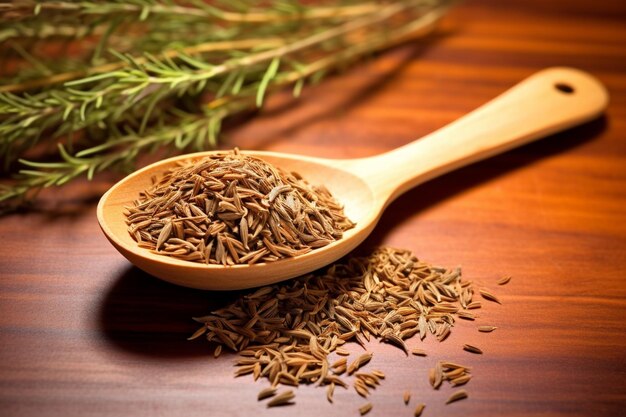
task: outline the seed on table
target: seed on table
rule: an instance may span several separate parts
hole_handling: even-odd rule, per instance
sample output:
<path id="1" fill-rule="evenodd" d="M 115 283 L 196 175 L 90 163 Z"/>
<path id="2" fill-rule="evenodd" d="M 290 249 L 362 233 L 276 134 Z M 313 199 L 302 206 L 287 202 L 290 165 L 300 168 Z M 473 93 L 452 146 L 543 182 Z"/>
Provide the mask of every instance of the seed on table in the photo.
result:
<path id="1" fill-rule="evenodd" d="M 366 403 L 361 407 L 359 408 L 359 412 L 361 416 L 365 415 L 371 411 L 373 407 L 374 406 L 370 403 Z"/>
<path id="2" fill-rule="evenodd" d="M 477 354 L 482 354 L 483 352 L 481 349 L 475 346 L 467 344 L 463 344 L 463 349 L 469 352 Z"/>
<path id="3" fill-rule="evenodd" d="M 498 328 L 494 326 L 484 325 L 483 326 L 479 326 L 478 329 L 481 332 L 491 332 L 497 329 Z"/>
<path id="4" fill-rule="evenodd" d="M 448 404 L 467 398 L 468 396 L 467 392 L 464 390 L 460 390 L 455 392 L 447 399 L 446 404 Z"/>
<path id="5" fill-rule="evenodd" d="M 407 406 L 410 400 L 411 395 L 409 391 L 404 391 L 403 396 L 403 401 Z"/>
<path id="6" fill-rule="evenodd" d="M 512 277 L 510 276 L 505 276 L 501 278 L 497 281 L 498 286 L 499 285 L 505 285 L 510 282 L 510 281 Z"/>
<path id="7" fill-rule="evenodd" d="M 259 401 L 273 396 L 276 394 L 277 390 L 276 388 L 268 387 L 259 392 L 257 398 Z"/>
<path id="8" fill-rule="evenodd" d="M 293 392 L 294 391 L 288 390 L 279 394 L 274 397 L 267 403 L 267 407 L 281 406 L 286 405 L 291 405 L 295 403 L 291 402 L 291 401 L 295 396 Z"/>
<path id="9" fill-rule="evenodd" d="M 493 294 L 487 290 L 485 289 L 480 289 L 479 291 L 482 297 L 487 300 L 495 302 L 499 304 L 502 304 L 498 298 Z"/>

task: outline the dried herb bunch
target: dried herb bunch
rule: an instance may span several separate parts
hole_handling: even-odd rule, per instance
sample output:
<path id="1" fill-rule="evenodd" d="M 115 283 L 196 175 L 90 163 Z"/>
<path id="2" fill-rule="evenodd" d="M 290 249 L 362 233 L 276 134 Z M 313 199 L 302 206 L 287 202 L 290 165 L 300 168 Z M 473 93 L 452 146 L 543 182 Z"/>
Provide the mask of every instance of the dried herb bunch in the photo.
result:
<path id="1" fill-rule="evenodd" d="M 349 359 L 350 352 L 341 346 L 351 341 L 361 344 L 365 348 L 365 341 L 376 338 L 397 347 L 408 355 L 406 341 L 416 335 L 420 340 L 431 334 L 440 341 L 446 338 L 460 313 L 467 310 L 472 303 L 474 292 L 471 282 L 462 279 L 460 268 L 449 269 L 432 266 L 419 260 L 408 250 L 382 247 L 366 257 L 352 257 L 341 263 L 337 263 L 324 270 L 284 283 L 263 287 L 206 316 L 194 319 L 203 325 L 189 339 L 194 339 L 204 335 L 208 340 L 240 353 L 240 357 L 236 362 L 236 376 L 252 374 L 254 379 L 267 378 L 274 389 L 280 384 L 295 386 L 312 383 L 327 387 L 327 398 L 331 403 L 335 386 L 348 387 L 350 382 L 358 395 L 367 398 L 386 376 L 379 370 L 364 371 L 373 354 L 366 352 Z M 431 384 L 437 389 L 444 379 L 455 385 L 466 384 L 471 377 L 468 367 L 447 362 L 438 362 L 437 370 L 431 371 Z M 277 391 L 265 389 L 259 395 L 259 400 L 274 395 Z M 328 358 L 335 354 L 343 356 L 331 363 Z"/>
<path id="2" fill-rule="evenodd" d="M 172 169 L 159 181 L 141 195 L 134 205 L 126 208 L 129 232 L 140 245 L 157 253 L 189 261 L 227 265 L 265 262 L 305 254 L 316 248 L 325 246 L 342 237 L 343 232 L 355 225 L 343 214 L 343 208 L 324 186 L 312 186 L 296 173 L 288 173 L 258 158 L 244 155 L 236 149 L 230 153 L 221 153 L 196 161 L 187 161 L 179 167 Z"/>
<path id="3" fill-rule="evenodd" d="M 262 105 L 267 94 L 291 86 L 296 97 L 306 82 L 315 82 L 330 70 L 345 67 L 359 58 L 428 32 L 449 7 L 448 0 L 361 1 L 351 0 L 329 0 L 312 4 L 297 0 L 253 1 L 223 0 L 209 3 L 197 0 L 176 1 L 152 0 L 82 2 L 23 0 L 0 4 L 0 71 L 5 76 L 0 82 L 0 150 L 5 174 L 20 172 L 15 179 L 0 186 L 0 201 L 18 200 L 43 187 L 62 185 L 79 176 L 93 177 L 96 173 L 113 168 L 130 170 L 139 155 L 161 148 L 177 151 L 215 147 L 222 121 L 230 116 Z M 52 161 L 31 160 L 41 154 L 54 157 Z"/>

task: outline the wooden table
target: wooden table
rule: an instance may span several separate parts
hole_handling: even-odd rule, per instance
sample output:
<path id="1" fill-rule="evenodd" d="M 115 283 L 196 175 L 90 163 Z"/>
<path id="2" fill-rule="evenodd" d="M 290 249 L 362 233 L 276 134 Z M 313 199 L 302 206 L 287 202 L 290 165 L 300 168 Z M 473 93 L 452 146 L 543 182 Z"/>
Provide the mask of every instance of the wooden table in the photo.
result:
<path id="1" fill-rule="evenodd" d="M 504 305 L 488 304 L 479 321 L 500 327 L 493 334 L 478 334 L 473 323 L 459 323 L 445 343 L 426 341 L 427 358 L 405 357 L 399 350 L 374 342 L 374 365 L 388 373 L 387 381 L 372 394 L 372 416 L 411 415 L 417 400 L 428 404 L 424 416 L 622 416 L 626 401 L 626 30 L 626 3 L 622 1 L 466 1 L 451 14 L 442 33 L 425 43 L 400 47 L 306 91 L 303 101 L 275 100 L 268 110 L 242 125 L 230 129 L 223 146 L 283 151 L 335 158 L 373 155 L 401 145 L 454 120 L 541 68 L 558 65 L 574 66 L 595 74 L 609 89 L 612 101 L 604 118 L 443 177 L 405 194 L 389 207 L 375 232 L 361 250 L 382 244 L 408 248 L 426 261 L 451 266 L 462 265 L 467 278 L 492 285 L 504 273 L 514 276 L 510 284 L 497 289 Z M 190 317 L 208 313 L 212 307 L 233 299 L 238 294 L 201 292 L 165 284 L 134 268 L 110 246 L 98 228 L 95 216 L 95 200 L 113 182 L 104 178 L 92 183 L 78 183 L 54 195 L 58 204 L 46 211 L 14 214 L 0 219 L 0 416 L 283 416 L 358 415 L 357 408 L 365 402 L 352 391 L 338 390 L 333 406 L 326 402 L 323 389 L 299 387 L 295 406 L 268 410 L 256 402 L 256 394 L 264 385 L 247 378 L 233 379 L 233 354 L 214 359 L 208 342 L 184 340 L 196 327 Z M 428 386 L 427 369 L 441 358 L 472 364 L 474 379 L 466 386 L 470 399 L 450 405 L 443 405 L 452 388 L 435 391 Z M 463 343 L 477 344 L 486 352 L 480 357 L 460 350 Z M 407 388 L 414 394 L 410 408 L 402 404 L 402 392 Z"/>

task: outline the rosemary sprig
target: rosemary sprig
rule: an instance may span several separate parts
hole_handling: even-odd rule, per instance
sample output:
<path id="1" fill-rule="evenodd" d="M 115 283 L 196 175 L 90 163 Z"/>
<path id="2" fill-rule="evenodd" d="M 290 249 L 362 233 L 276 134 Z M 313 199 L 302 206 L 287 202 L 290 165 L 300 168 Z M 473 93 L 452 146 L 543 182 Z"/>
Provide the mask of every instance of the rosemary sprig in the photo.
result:
<path id="1" fill-rule="evenodd" d="M 6 4 L 0 4 L 0 14 L 16 17 L 26 17 L 30 15 L 37 15 L 50 11 L 63 13 L 67 19 L 82 15 L 138 14 L 141 20 L 146 20 L 152 15 L 164 14 L 170 16 L 174 15 L 201 18 L 215 18 L 230 22 L 243 23 L 274 23 L 278 22 L 325 19 L 341 17 L 351 17 L 374 13 L 379 10 L 380 5 L 376 3 L 364 3 L 352 5 L 340 5 L 332 7 L 323 7 L 307 8 L 296 2 L 276 2 L 277 6 L 276 10 L 266 10 L 255 8 L 252 1 L 252 7 L 244 12 L 228 11 L 201 1 L 190 1 L 188 5 L 180 5 L 152 0 L 135 0 L 130 4 L 124 0 L 103 2 L 71 2 L 63 1 L 47 2 L 23 1 Z"/>
<path id="2" fill-rule="evenodd" d="M 12 169 L 17 159 L 24 167 L 14 180 L 0 186 L 0 201 L 18 201 L 45 187 L 62 185 L 79 176 L 92 177 L 103 170 L 132 168 L 137 156 L 154 149 L 167 148 L 177 151 L 209 149 L 216 146 L 222 121 L 233 114 L 262 105 L 266 95 L 292 84 L 297 97 L 305 82 L 366 55 L 428 31 L 447 10 L 451 2 L 436 0 L 412 0 L 381 3 L 336 2 L 333 6 L 305 7 L 294 1 L 281 1 L 272 8 L 261 10 L 254 4 L 246 10 L 234 4 L 225 17 L 217 7 L 194 1 L 181 3 L 141 0 L 129 4 L 119 1 L 91 3 L 84 2 L 16 2 L 13 8 L 0 4 L 0 16 L 13 12 L 22 25 L 29 21 L 35 26 L 48 13 L 69 13 L 104 15 L 133 14 L 137 22 L 141 23 L 169 8 L 186 15 L 197 16 L 186 9 L 193 9 L 213 18 L 227 20 L 232 27 L 231 35 L 190 45 L 166 49 L 157 54 L 121 53 L 110 48 L 104 63 L 96 64 L 86 62 L 75 70 L 56 72 L 33 79 L 16 79 L 11 83 L 0 87 L 0 153 L 7 169 Z M 52 141 L 57 143 L 59 160 L 50 162 L 24 160 L 22 154 Z M 111 30 L 105 41 L 99 40 L 102 49 L 113 45 L 115 30 Z M 259 24 L 272 19 L 278 23 L 270 30 Z M 177 20 L 177 15 L 163 15 L 159 18 Z M 91 35 L 104 32 L 91 25 Z M 149 12 L 140 12 L 139 7 L 149 8 Z M 92 20 L 78 21 L 90 25 Z M 198 105 L 208 97 L 209 103 Z M 294 28 L 293 21 L 301 22 Z M 3 32 L 0 24 L 0 40 Z"/>

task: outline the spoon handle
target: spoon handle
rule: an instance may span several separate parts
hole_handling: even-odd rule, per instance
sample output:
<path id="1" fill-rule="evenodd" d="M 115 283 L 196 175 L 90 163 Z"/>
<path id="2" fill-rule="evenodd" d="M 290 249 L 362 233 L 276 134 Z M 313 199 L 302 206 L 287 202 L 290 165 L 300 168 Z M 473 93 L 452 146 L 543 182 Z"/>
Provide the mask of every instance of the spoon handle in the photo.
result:
<path id="1" fill-rule="evenodd" d="M 414 186 L 461 167 L 590 120 L 600 115 L 608 104 L 608 93 L 602 84 L 589 74 L 576 69 L 556 67 L 543 70 L 529 77 L 499 96 L 467 115 L 429 135 L 392 151 L 373 157 L 354 160 L 347 168 L 367 181 L 378 195 L 386 204 Z"/>

